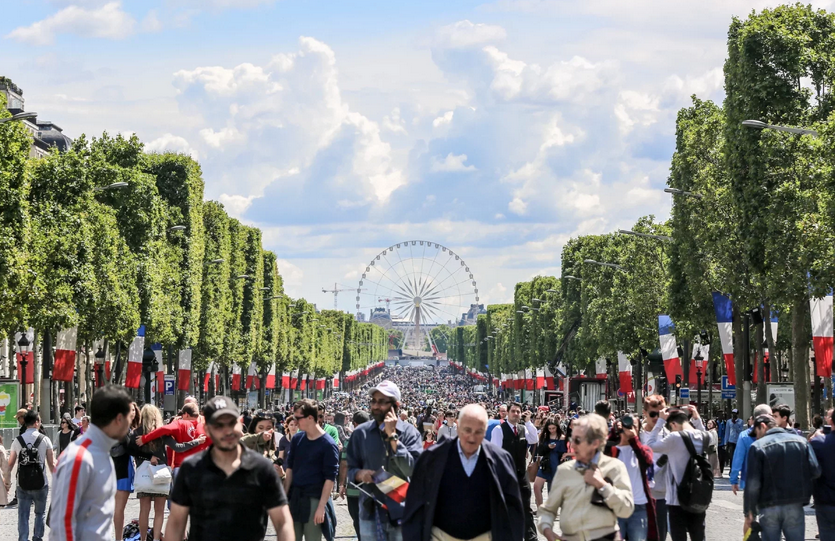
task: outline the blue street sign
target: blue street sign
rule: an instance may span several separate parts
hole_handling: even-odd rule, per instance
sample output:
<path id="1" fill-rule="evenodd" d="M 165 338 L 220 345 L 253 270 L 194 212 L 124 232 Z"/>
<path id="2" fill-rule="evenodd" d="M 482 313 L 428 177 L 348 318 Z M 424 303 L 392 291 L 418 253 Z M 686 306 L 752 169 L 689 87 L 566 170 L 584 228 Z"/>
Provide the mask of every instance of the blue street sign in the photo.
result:
<path id="1" fill-rule="evenodd" d="M 735 386 L 728 383 L 728 377 L 727 375 L 723 375 L 722 377 L 721 375 L 721 389 L 723 392 L 723 399 L 724 397 L 724 392 L 727 391 L 735 391 Z M 735 398 L 735 394 L 734 392 L 734 396 Z"/>
<path id="2" fill-rule="evenodd" d="M 686 387 L 681 387 L 679 393 L 680 391 L 680 398 L 683 399 L 690 399 L 690 389 Z"/>
<path id="3" fill-rule="evenodd" d="M 175 396 L 175 376 L 166 374 L 164 377 L 164 396 Z"/>

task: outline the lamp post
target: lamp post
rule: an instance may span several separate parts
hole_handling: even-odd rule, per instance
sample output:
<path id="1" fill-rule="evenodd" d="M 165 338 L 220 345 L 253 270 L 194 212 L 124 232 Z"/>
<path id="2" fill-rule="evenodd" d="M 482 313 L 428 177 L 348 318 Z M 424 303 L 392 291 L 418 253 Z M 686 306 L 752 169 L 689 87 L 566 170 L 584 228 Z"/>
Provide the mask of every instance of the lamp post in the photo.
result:
<path id="1" fill-rule="evenodd" d="M 663 235 L 658 235 L 640 232 L 629 230 L 620 229 L 617 233 L 628 235 L 646 238 L 668 242 L 672 242 L 672 237 L 667 236 Z"/>
<path id="2" fill-rule="evenodd" d="M 103 385 L 103 371 L 104 367 L 105 353 L 101 345 L 100 345 L 97 352 L 95 354 L 95 367 L 97 374 L 97 388 L 101 388 Z"/>
<path id="3" fill-rule="evenodd" d="M 130 185 L 126 182 L 117 182 L 106 186 L 100 187 L 94 187 L 93 190 L 94 192 L 98 192 L 119 189 L 124 188 Z"/>
<path id="4" fill-rule="evenodd" d="M 799 128 L 776 125 L 769 124 L 759 120 L 743 120 L 741 125 L 748 128 L 757 129 L 769 129 L 777 131 L 781 131 L 801 135 L 811 135 L 816 137 L 820 134 L 815 130 L 804 128 Z"/>
<path id="5" fill-rule="evenodd" d="M 145 375 L 144 398 L 146 404 L 151 403 L 150 400 L 151 385 L 150 374 L 158 370 L 158 365 L 154 351 L 150 347 L 146 347 L 143 353 L 142 359 L 143 371 Z"/>
<path id="6" fill-rule="evenodd" d="M 697 199 L 702 199 L 703 195 L 696 192 L 692 192 L 674 188 L 665 188 L 663 192 L 675 195 L 682 195 L 696 198 Z"/>
<path id="7" fill-rule="evenodd" d="M 7 122 L 20 121 L 34 118 L 38 117 L 36 112 L 21 112 L 6 118 L 0 119 L 0 124 L 3 124 Z"/>
<path id="8" fill-rule="evenodd" d="M 32 345 L 28 337 L 25 328 L 20 331 L 21 336 L 17 343 L 17 353 L 20 355 L 21 371 L 19 378 L 21 385 L 20 407 L 25 408 L 28 396 L 26 389 L 26 379 L 28 360 L 28 355 L 32 349 Z"/>
<path id="9" fill-rule="evenodd" d="M 625 268 L 620 265 L 612 263 L 602 262 L 590 259 L 585 259 L 584 262 L 586 264 L 591 264 L 613 268 L 621 271 L 625 271 Z"/>

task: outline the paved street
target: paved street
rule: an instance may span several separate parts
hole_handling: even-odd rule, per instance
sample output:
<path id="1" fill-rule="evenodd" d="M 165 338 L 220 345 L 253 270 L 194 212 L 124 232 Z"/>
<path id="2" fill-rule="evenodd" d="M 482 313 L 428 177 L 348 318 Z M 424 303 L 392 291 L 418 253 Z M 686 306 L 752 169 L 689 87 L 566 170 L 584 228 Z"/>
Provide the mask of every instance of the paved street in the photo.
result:
<path id="1" fill-rule="evenodd" d="M 727 479 L 718 479 L 712 505 L 707 515 L 707 540 L 741 539 L 743 522 L 742 513 L 742 495 L 734 496 Z M 17 541 L 17 508 L 10 509 L 0 509 L 0 541 Z M 337 521 L 338 519 L 337 538 L 350 539 L 354 537 L 353 530 L 345 502 L 339 499 L 336 503 Z M 814 540 L 817 533 L 814 512 L 811 508 L 807 508 L 806 515 L 806 540 Z M 138 518 L 139 507 L 137 499 L 130 499 L 126 512 L 126 520 Z M 275 539 L 275 533 L 271 526 L 268 532 L 267 539 Z M 29 527 L 33 528 L 32 518 Z"/>

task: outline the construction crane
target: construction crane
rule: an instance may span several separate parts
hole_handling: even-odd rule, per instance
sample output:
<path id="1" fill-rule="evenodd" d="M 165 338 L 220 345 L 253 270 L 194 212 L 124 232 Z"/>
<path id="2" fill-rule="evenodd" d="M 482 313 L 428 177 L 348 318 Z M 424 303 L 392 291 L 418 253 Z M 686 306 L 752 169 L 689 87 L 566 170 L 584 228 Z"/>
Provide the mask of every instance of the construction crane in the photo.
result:
<path id="1" fill-rule="evenodd" d="M 390 311 L 390 305 L 391 299 L 387 298 L 380 298 L 379 297 L 378 302 L 385 302 L 387 311 Z"/>
<path id="2" fill-rule="evenodd" d="M 334 297 L 334 310 L 338 310 L 337 298 L 339 292 L 350 291 L 354 290 L 356 288 L 339 288 L 336 282 L 332 290 L 328 290 L 324 288 L 322 290 L 323 293 L 333 293 Z M 363 287 L 362 291 L 366 291 Z"/>

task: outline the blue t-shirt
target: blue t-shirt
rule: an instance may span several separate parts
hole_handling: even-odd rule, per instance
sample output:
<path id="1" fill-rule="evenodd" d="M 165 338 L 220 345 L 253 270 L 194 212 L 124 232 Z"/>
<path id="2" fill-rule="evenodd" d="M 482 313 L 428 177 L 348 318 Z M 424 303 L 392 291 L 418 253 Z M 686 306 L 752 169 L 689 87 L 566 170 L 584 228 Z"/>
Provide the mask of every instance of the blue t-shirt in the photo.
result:
<path id="1" fill-rule="evenodd" d="M 484 438 L 488 441 L 491 441 L 493 429 L 501 423 L 501 419 L 489 419 L 488 422 L 487 431 Z"/>
<path id="2" fill-rule="evenodd" d="M 331 436 L 326 433 L 314 440 L 307 439 L 305 432 L 299 431 L 291 441 L 291 449 L 285 463 L 285 469 L 292 469 L 292 485 L 300 487 L 322 487 L 327 479 L 336 482 L 339 466 L 339 453 L 338 448 Z"/>

